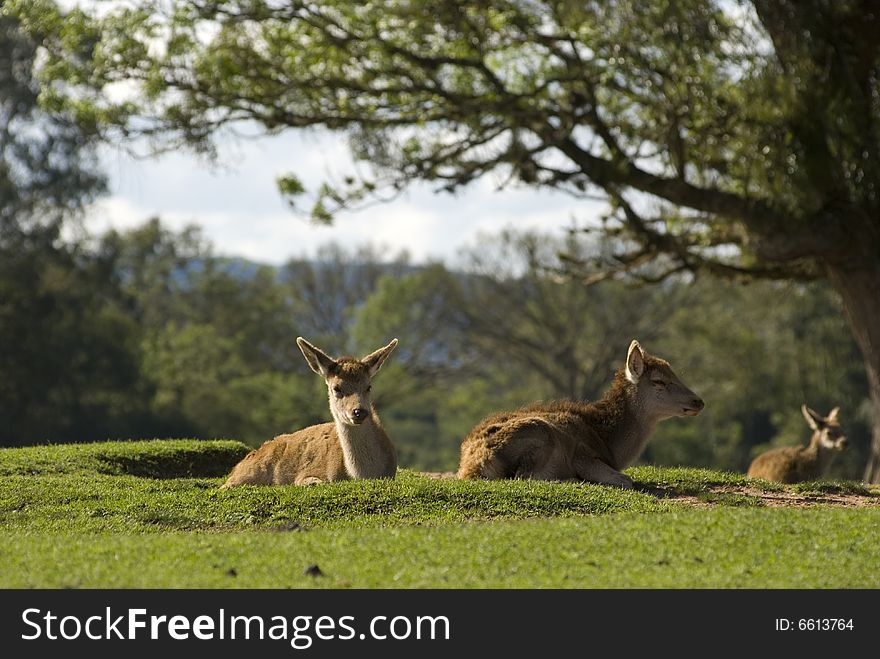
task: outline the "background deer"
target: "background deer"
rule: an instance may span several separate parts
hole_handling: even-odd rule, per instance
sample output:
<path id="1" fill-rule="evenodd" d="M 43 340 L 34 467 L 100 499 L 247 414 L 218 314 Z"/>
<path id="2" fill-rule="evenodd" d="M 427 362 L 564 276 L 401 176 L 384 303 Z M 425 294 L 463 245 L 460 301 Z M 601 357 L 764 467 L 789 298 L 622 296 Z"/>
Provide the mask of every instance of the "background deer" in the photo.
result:
<path id="1" fill-rule="evenodd" d="M 805 447 L 785 447 L 768 450 L 755 458 L 748 469 L 748 476 L 786 483 L 794 483 L 822 479 L 827 472 L 836 454 L 845 448 L 847 441 L 838 422 L 839 407 L 832 408 L 827 417 L 823 417 L 804 404 L 800 409 L 813 433 L 810 443 Z"/>
<path id="2" fill-rule="evenodd" d="M 280 435 L 252 451 L 234 467 L 223 488 L 246 484 L 269 485 L 293 484 L 302 485 L 350 479 L 394 478 L 397 467 L 396 453 L 380 422 L 371 400 L 371 381 L 399 341 L 395 338 L 386 346 L 360 359 L 345 357 L 335 360 L 299 336 L 297 343 L 312 370 L 323 377 L 327 385 L 333 422 L 312 426 L 291 434 Z"/>
<path id="3" fill-rule="evenodd" d="M 675 416 L 696 416 L 704 406 L 703 401 L 679 380 L 666 361 L 647 354 L 634 339 L 628 350 L 625 367 L 617 372 L 613 384 L 598 402 L 560 401 L 529 406 L 515 411 L 498 413 L 485 419 L 472 430 L 462 443 L 458 477 L 466 479 L 530 478 L 544 480 L 580 480 L 631 488 L 634 483 L 621 470 L 636 460 L 642 452 L 658 421 Z"/>

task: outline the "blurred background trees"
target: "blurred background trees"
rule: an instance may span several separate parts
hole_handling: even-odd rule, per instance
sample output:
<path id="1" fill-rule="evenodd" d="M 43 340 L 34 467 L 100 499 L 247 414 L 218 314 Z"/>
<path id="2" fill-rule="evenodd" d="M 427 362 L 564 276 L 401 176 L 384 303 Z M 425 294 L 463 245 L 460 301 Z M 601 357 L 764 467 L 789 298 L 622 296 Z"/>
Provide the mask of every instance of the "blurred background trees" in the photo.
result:
<path id="1" fill-rule="evenodd" d="M 79 248 L 76 268 L 65 261 L 67 269 L 28 257 L 28 268 L 53 272 L 54 289 L 41 277 L 4 278 L 4 304 L 43 305 L 48 311 L 3 349 L 5 374 L 3 445 L 161 436 L 231 437 L 256 445 L 277 434 L 329 419 L 324 385 L 306 366 L 293 341 L 299 334 L 326 344 L 333 354 L 363 354 L 395 336 L 401 344 L 376 384 L 376 404 L 406 466 L 430 469 L 453 469 L 462 437 L 486 413 L 543 399 L 599 396 L 623 361 L 629 341 L 637 337 L 649 351 L 669 359 L 682 378 L 709 402 L 703 415 L 662 423 L 644 458 L 651 462 L 743 470 L 758 449 L 807 441 L 808 433 L 798 410 L 803 401 L 823 410 L 839 404 L 853 447 L 834 466 L 836 476 L 858 478 L 871 438 L 864 379 L 856 347 L 839 312 L 837 298 L 825 283 L 763 282 L 738 287 L 712 277 L 671 279 L 654 286 L 611 280 L 588 287 L 554 274 L 553 249 L 586 250 L 590 239 L 575 233 L 564 239 L 510 230 L 463 251 L 455 269 L 440 263 L 421 266 L 381 259 L 377 247 L 350 253 L 331 243 L 321 252 L 328 260 L 292 261 L 279 269 L 215 255 L 196 229 L 173 233 L 155 219 L 127 232 L 110 232 Z M 343 331 L 332 335 L 321 330 L 335 325 Z"/>
<path id="2" fill-rule="evenodd" d="M 69 114 L 45 112 L 38 104 L 39 84 L 33 74 L 40 40 L 20 29 L 19 20 L 0 14 L 0 347 L 0 443 L 14 444 L 52 435 L 74 436 L 92 429 L 108 433 L 115 420 L 105 410 L 119 402 L 120 392 L 132 387 L 137 378 L 135 361 L 129 357 L 131 321 L 109 275 L 108 262 L 89 256 L 78 246 L 61 240 L 61 224 L 103 190 L 104 182 L 95 162 L 96 132 L 75 122 Z"/>

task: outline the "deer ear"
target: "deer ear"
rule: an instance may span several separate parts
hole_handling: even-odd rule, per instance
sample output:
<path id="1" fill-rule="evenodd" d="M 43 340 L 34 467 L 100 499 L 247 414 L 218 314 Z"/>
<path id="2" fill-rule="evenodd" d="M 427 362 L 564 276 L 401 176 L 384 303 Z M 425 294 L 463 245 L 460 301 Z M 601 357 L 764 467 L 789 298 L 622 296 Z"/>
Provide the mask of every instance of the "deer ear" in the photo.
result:
<path id="1" fill-rule="evenodd" d="M 335 361 L 321 350 L 301 337 L 297 337 L 296 341 L 308 364 L 313 371 L 322 377 L 326 379 L 335 363 Z"/>
<path id="2" fill-rule="evenodd" d="M 820 425 L 824 423 L 824 418 L 805 404 L 803 404 L 801 408 L 802 413 L 807 423 L 812 430 L 818 430 Z"/>
<path id="3" fill-rule="evenodd" d="M 633 340 L 629 347 L 626 360 L 625 375 L 627 380 L 634 384 L 638 383 L 645 370 L 644 354 L 638 341 Z"/>
<path id="4" fill-rule="evenodd" d="M 394 349 L 398 343 L 398 339 L 395 338 L 387 345 L 377 350 L 362 358 L 361 362 L 365 364 L 368 368 L 370 377 L 374 377 L 381 367 L 384 362 Z"/>
<path id="5" fill-rule="evenodd" d="M 825 421 L 832 422 L 837 421 L 839 411 L 839 407 L 834 407 L 828 414 Z"/>

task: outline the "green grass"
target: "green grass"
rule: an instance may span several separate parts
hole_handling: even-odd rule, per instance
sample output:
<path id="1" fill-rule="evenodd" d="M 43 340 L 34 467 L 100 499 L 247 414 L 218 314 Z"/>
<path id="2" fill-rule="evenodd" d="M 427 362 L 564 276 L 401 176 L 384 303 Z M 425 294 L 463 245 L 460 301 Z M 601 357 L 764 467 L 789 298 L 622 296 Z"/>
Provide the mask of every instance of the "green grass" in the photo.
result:
<path id="1" fill-rule="evenodd" d="M 394 481 L 348 481 L 312 487 L 244 487 L 219 491 L 223 479 L 155 479 L 87 473 L 5 477 L 0 482 L 0 526 L 9 529 L 108 531 L 140 533 L 176 530 L 225 531 L 268 529 L 293 522 L 309 527 L 328 527 L 444 523 L 537 517 L 567 517 L 618 512 L 663 512 L 671 505 L 641 492 L 622 491 L 591 484 L 565 484 L 529 481 L 468 483 L 455 480 L 433 480 L 403 470 Z"/>
<path id="2" fill-rule="evenodd" d="M 352 481 L 309 487 L 247 487 L 218 490 L 227 472 L 249 449 L 236 441 L 174 440 L 0 449 L 0 587 L 851 587 L 880 587 L 879 507 L 785 509 L 764 507 L 759 496 L 724 489 L 749 486 L 752 493 L 789 487 L 751 480 L 741 475 L 699 469 L 639 467 L 628 470 L 638 488 L 630 492 L 596 485 L 523 481 L 471 482 L 431 479 L 403 469 L 394 481 Z M 790 491 L 876 494 L 876 490 L 845 483 L 813 483 Z M 304 576 L 303 568 L 318 563 L 325 577 Z M 697 504 L 673 500 L 676 494 L 689 495 Z"/>
<path id="3" fill-rule="evenodd" d="M 357 527 L 341 532 L 329 528 L 298 532 L 253 531 L 222 534 L 163 533 L 146 535 L 6 532 L 0 551 L 4 587 L 383 587 L 573 587 L 711 587 L 880 588 L 880 546 L 876 541 L 880 509 L 722 509 L 684 509 L 663 514 L 643 513 L 425 526 Z M 317 563 L 325 577 L 304 576 L 304 567 Z"/>
<path id="4" fill-rule="evenodd" d="M 126 474 L 155 478 L 172 478 L 188 476 L 219 476 L 228 472 L 251 449 L 243 443 L 229 440 L 208 441 L 190 440 L 152 440 L 150 441 L 106 442 L 78 444 L 46 445 L 12 449 L 0 449 L 0 476 L 84 473 L 98 473 L 114 475 Z"/>
<path id="5" fill-rule="evenodd" d="M 698 501 L 709 504 L 738 507 L 762 507 L 766 505 L 761 498 L 757 496 L 745 494 L 729 492 L 701 492 L 695 496 Z"/>
<path id="6" fill-rule="evenodd" d="M 726 486 L 748 486 L 765 491 L 778 491 L 784 489 L 783 485 L 762 480 L 749 478 L 742 474 L 697 468 L 678 467 L 664 468 L 653 466 L 636 466 L 627 471 L 641 489 L 649 491 L 656 489 L 667 490 L 673 493 L 680 494 L 696 495 L 708 491 L 711 487 Z"/>
<path id="7" fill-rule="evenodd" d="M 792 486 L 793 491 L 803 494 L 820 496 L 824 494 L 851 494 L 863 496 L 867 496 L 880 497 L 880 492 L 861 483 L 849 481 L 811 481 L 796 484 Z"/>

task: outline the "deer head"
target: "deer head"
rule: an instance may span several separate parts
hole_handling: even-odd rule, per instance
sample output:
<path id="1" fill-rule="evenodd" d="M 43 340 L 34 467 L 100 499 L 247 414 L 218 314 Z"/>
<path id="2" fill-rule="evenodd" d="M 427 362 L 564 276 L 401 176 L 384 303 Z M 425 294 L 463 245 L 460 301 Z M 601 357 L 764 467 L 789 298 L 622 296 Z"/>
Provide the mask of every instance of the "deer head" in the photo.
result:
<path id="1" fill-rule="evenodd" d="M 625 378 L 635 389 L 635 400 L 647 416 L 658 420 L 676 416 L 696 416 L 704 407 L 704 402 L 677 377 L 667 361 L 650 355 L 643 350 L 638 341 L 633 340 L 628 350 L 625 369 Z"/>
<path id="2" fill-rule="evenodd" d="M 825 418 L 804 404 L 801 408 L 802 413 L 809 426 L 814 432 L 810 443 L 827 450 L 841 451 L 847 446 L 847 439 L 839 423 L 838 418 L 839 407 L 833 408 Z"/>
<path id="3" fill-rule="evenodd" d="M 373 409 L 371 393 L 371 381 L 398 343 L 398 339 L 393 339 L 388 345 L 373 352 L 360 359 L 345 357 L 335 360 L 300 336 L 297 343 L 311 369 L 326 381 L 330 406 L 334 419 L 346 425 L 358 425 L 372 417 Z"/>

